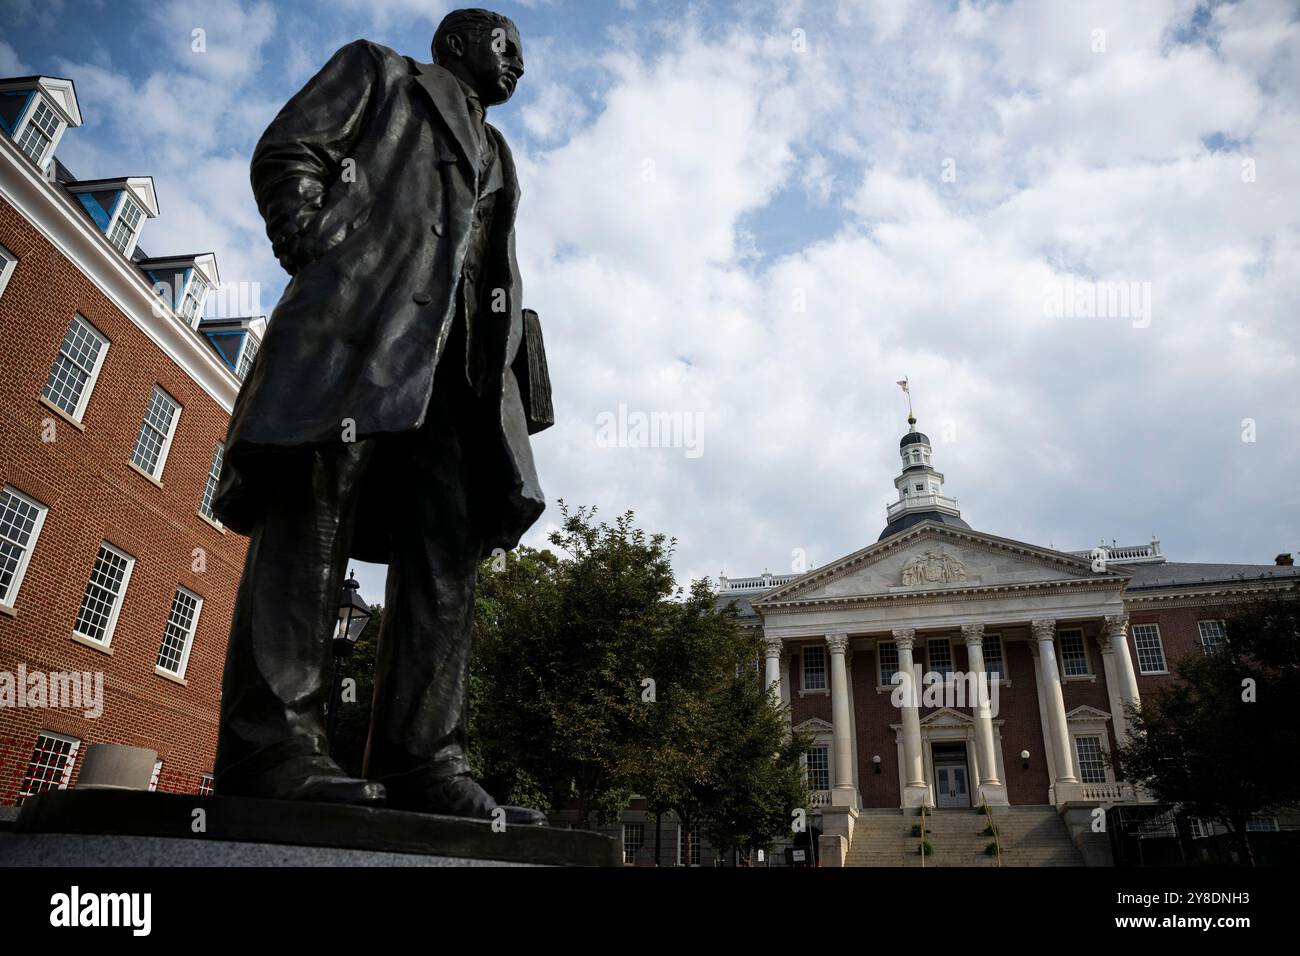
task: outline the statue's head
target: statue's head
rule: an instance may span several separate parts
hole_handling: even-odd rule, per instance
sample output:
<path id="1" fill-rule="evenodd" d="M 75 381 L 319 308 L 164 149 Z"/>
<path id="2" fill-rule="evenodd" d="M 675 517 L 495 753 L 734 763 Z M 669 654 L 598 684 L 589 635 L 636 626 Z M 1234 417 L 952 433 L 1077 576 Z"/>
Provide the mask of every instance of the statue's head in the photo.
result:
<path id="1" fill-rule="evenodd" d="M 447 69 L 475 90 L 484 105 L 504 103 L 511 97 L 524 70 L 522 43 L 516 26 L 508 17 L 483 9 L 471 8 L 452 11 L 443 18 L 434 35 L 432 49 L 435 62 Z"/>

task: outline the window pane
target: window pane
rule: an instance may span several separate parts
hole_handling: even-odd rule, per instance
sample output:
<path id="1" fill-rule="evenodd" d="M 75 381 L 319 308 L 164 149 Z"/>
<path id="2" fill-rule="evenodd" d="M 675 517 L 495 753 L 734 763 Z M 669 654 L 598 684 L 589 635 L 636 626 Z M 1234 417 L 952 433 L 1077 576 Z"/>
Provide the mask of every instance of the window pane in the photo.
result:
<path id="1" fill-rule="evenodd" d="M 1082 632 L 1076 630 L 1072 631 L 1061 631 L 1058 638 L 1063 672 L 1065 676 L 1081 676 L 1089 673 Z"/>
<path id="2" fill-rule="evenodd" d="M 11 488 L 6 487 L 0 494 L 0 603 L 12 604 L 16 594 L 19 571 L 32 543 L 33 534 L 42 513 L 43 509 L 34 502 L 20 495 Z"/>
<path id="3" fill-rule="evenodd" d="M 634 863 L 637 855 L 644 846 L 644 824 L 636 823 L 623 824 L 623 839 L 624 863 Z"/>
<path id="4" fill-rule="evenodd" d="M 1079 737 L 1075 741 L 1079 760 L 1080 778 L 1082 783 L 1106 783 L 1105 762 L 1099 737 Z"/>
<path id="5" fill-rule="evenodd" d="M 157 660 L 157 666 L 171 673 L 178 675 L 182 673 L 187 649 L 193 638 L 200 602 L 196 595 L 177 587 Z"/>
<path id="6" fill-rule="evenodd" d="M 804 648 L 803 655 L 803 689 L 817 690 L 826 688 L 825 648 L 816 645 Z"/>
<path id="7" fill-rule="evenodd" d="M 986 673 L 988 673 L 991 680 L 1002 679 L 1006 673 L 1003 658 L 1003 649 L 1000 635 L 986 635 L 983 642 L 983 653 Z"/>
<path id="8" fill-rule="evenodd" d="M 212 520 L 217 520 L 212 507 L 220 477 L 224 454 L 224 444 L 218 443 L 215 447 L 209 473 L 205 485 L 200 505 L 200 513 Z"/>
<path id="9" fill-rule="evenodd" d="M 132 461 L 149 475 L 158 478 L 162 453 L 170 434 L 180 407 L 159 388 L 155 388 L 146 410 L 132 455 Z"/>
<path id="10" fill-rule="evenodd" d="M 46 383 L 43 394 L 46 399 L 73 417 L 77 416 L 87 384 L 93 377 L 107 340 L 79 316 L 74 316 Z"/>
<path id="11" fill-rule="evenodd" d="M 29 796 L 55 789 L 67 789 L 81 740 L 56 734 L 42 732 L 38 736 L 35 747 L 25 772 L 19 792 L 19 803 Z"/>
<path id="12" fill-rule="evenodd" d="M 947 639 L 929 639 L 927 643 L 929 664 L 930 671 L 945 674 L 952 673 L 953 667 L 950 643 Z"/>
<path id="13" fill-rule="evenodd" d="M 121 200 L 122 204 L 121 210 L 108 237 L 111 244 L 121 252 L 126 253 L 136 232 L 137 227 L 143 216 L 142 211 L 129 196 L 123 195 Z"/>
<path id="14" fill-rule="evenodd" d="M 894 676 L 899 671 L 899 658 L 897 645 L 893 642 L 883 642 L 878 645 L 879 673 L 879 686 L 888 686 L 892 684 Z"/>
<path id="15" fill-rule="evenodd" d="M 829 748 L 823 744 L 809 749 L 806 754 L 807 781 L 809 789 L 815 791 L 830 790 L 829 765 Z"/>
<path id="16" fill-rule="evenodd" d="M 76 632 L 95 641 L 104 642 L 110 637 L 109 628 L 114 609 L 122 593 L 130 563 L 129 559 L 102 543 L 83 597 L 83 601 L 74 628 Z"/>
<path id="17" fill-rule="evenodd" d="M 1134 641 L 1141 673 L 1147 673 L 1162 672 L 1167 670 L 1163 649 L 1157 624 L 1142 624 L 1133 626 Z"/>
<path id="18" fill-rule="evenodd" d="M 1204 652 L 1209 653 L 1222 643 L 1226 637 L 1226 633 L 1222 620 L 1207 620 L 1198 622 L 1201 643 Z"/>
<path id="19" fill-rule="evenodd" d="M 59 123 L 56 113 L 43 101 L 38 101 L 35 111 L 18 142 L 19 148 L 35 162 L 42 163 L 47 146 L 51 143 L 58 128 Z"/>
<path id="20" fill-rule="evenodd" d="M 245 380 L 252 366 L 254 360 L 260 348 L 260 344 L 250 334 L 247 337 L 240 360 L 237 372 L 237 376 L 241 381 Z"/>

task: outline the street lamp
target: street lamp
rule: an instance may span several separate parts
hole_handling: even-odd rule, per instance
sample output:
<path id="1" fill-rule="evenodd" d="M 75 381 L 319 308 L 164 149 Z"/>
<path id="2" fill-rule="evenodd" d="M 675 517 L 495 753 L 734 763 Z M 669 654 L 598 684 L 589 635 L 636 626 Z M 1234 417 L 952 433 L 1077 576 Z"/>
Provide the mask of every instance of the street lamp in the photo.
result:
<path id="1" fill-rule="evenodd" d="M 355 571 L 343 582 L 338 624 L 333 639 L 333 670 L 330 701 L 327 711 L 327 734 L 331 749 L 334 742 L 341 700 L 342 682 L 341 662 L 348 657 L 372 616 L 370 608 L 359 595 L 360 584 L 355 578 Z"/>

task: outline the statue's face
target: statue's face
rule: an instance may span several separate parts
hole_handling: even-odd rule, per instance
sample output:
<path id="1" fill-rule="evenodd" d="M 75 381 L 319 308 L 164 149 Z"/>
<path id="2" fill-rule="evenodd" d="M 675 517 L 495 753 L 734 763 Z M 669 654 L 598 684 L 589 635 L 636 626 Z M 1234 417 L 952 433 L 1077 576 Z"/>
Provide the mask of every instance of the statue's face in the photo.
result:
<path id="1" fill-rule="evenodd" d="M 512 96 L 524 71 L 522 44 L 516 28 L 512 25 L 508 27 L 501 26 L 471 34 L 454 37 L 451 44 L 453 52 L 459 52 L 457 73 L 472 86 L 485 106 L 504 103 Z M 462 48 L 456 51 L 457 44 Z"/>

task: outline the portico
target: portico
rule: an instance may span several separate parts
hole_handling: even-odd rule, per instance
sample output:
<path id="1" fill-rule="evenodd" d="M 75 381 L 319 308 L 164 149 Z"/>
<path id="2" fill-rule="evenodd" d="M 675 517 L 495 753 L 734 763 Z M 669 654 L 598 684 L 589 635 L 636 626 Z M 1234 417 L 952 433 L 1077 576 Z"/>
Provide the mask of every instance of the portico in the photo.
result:
<path id="1" fill-rule="evenodd" d="M 771 687 L 795 688 L 793 700 L 812 696 L 820 690 L 789 674 L 793 659 L 823 661 L 832 737 L 828 805 L 862 810 L 862 785 L 856 766 L 871 766 L 877 754 L 853 753 L 864 697 L 888 701 L 897 751 L 898 807 L 938 806 L 935 744 L 965 747 L 965 761 L 949 746 L 940 762 L 951 791 L 968 792 L 971 805 L 1009 805 L 1006 763 L 1017 763 L 1022 750 L 1030 750 L 1032 766 L 1048 771 L 1047 801 L 1059 805 L 1088 798 L 1099 784 L 1082 782 L 1066 702 L 1066 684 L 1085 684 L 1094 696 L 1103 678 L 1108 721 L 1118 740 L 1126 729 L 1125 707 L 1139 701 L 1125 637 L 1127 622 L 1122 596 L 1126 574 L 1094 568 L 1086 559 L 939 523 L 922 522 L 891 538 L 780 585 L 754 602 L 767 640 L 767 677 Z M 1022 701 L 1034 700 L 1038 719 L 1033 744 L 1005 754 L 1002 706 L 1013 686 Z M 850 674 L 872 678 L 850 698 Z M 1032 663 L 1009 670 L 1012 649 Z"/>

